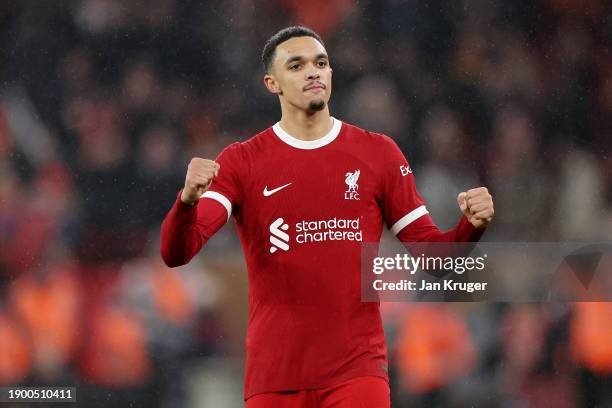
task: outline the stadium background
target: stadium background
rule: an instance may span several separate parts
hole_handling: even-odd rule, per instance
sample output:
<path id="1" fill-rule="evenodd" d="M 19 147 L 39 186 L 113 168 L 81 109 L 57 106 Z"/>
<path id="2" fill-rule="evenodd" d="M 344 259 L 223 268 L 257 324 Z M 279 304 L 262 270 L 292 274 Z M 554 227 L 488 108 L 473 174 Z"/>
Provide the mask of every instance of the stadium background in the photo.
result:
<path id="1" fill-rule="evenodd" d="M 612 240 L 612 5 L 604 0 L 316 1 L 147 0 L 0 1 L 0 385 L 78 385 L 81 406 L 237 407 L 241 405 L 246 313 L 246 276 L 233 226 L 226 227 L 208 244 L 206 255 L 175 271 L 164 267 L 158 254 L 159 226 L 183 182 L 187 161 L 193 156 L 212 158 L 228 143 L 251 136 L 279 119 L 278 102 L 262 87 L 259 53 L 266 39 L 283 26 L 300 23 L 319 31 L 325 40 L 335 73 L 331 110 L 335 117 L 393 136 L 408 157 L 432 215 L 441 228 L 451 227 L 459 215 L 454 198 L 458 192 L 477 185 L 488 185 L 495 199 L 496 217 L 486 241 Z M 537 407 L 612 406 L 612 306 L 606 303 L 562 304 L 469 304 L 383 304 L 392 371 L 394 406 L 452 407 Z"/>

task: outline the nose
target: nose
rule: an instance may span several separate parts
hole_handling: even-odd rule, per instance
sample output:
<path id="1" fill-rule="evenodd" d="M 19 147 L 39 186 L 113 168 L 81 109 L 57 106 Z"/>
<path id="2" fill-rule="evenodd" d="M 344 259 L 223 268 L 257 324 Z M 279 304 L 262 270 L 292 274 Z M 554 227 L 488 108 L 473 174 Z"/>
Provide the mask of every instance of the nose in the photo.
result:
<path id="1" fill-rule="evenodd" d="M 317 80 L 320 79 L 320 75 L 319 72 L 316 71 L 314 67 L 311 67 L 306 73 L 306 79 L 309 81 Z"/>

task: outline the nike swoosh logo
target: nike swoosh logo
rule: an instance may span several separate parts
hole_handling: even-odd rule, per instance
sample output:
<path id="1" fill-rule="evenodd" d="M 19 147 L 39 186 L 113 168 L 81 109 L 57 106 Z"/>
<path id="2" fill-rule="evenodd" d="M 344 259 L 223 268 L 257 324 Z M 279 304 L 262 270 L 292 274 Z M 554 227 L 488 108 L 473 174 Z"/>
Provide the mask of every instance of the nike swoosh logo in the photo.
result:
<path id="1" fill-rule="evenodd" d="M 264 187 L 263 195 L 266 197 L 270 196 L 275 193 L 288 186 L 292 184 L 293 183 L 288 183 L 288 184 L 281 186 L 272 190 L 268 190 L 266 185 L 265 189 Z"/>

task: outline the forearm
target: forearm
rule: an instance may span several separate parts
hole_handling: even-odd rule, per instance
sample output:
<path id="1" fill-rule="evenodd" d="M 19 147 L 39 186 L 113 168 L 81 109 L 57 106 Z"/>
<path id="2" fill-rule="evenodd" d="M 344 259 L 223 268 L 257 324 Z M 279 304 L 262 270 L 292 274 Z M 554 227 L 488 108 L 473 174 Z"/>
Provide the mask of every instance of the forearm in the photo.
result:
<path id="1" fill-rule="evenodd" d="M 457 225 L 453 228 L 444 232 L 439 229 L 434 223 L 429 214 L 425 214 L 405 228 L 397 234 L 398 239 L 403 242 L 478 242 L 487 228 L 476 228 L 468 221 L 466 217 L 462 215 Z"/>
<path id="2" fill-rule="evenodd" d="M 225 209 L 213 200 L 206 199 L 198 200 L 192 205 L 186 204 L 181 201 L 179 193 L 176 201 L 162 223 L 161 231 L 160 250 L 162 257 L 167 266 L 174 267 L 186 264 L 201 250 L 212 235 L 223 226 L 227 219 L 227 213 Z"/>
<path id="3" fill-rule="evenodd" d="M 475 228 L 463 214 L 460 220 L 454 228 L 444 232 L 439 229 L 434 223 L 429 214 L 425 214 L 398 234 L 398 239 L 403 242 L 410 253 L 415 254 L 423 254 L 429 257 L 448 257 L 467 256 L 472 250 L 476 244 L 480 239 L 486 228 Z M 443 270 L 429 269 L 424 271 L 438 278 L 443 276 L 449 271 Z M 438 245 L 435 243 L 448 243 L 443 245 Z M 472 245 L 461 243 L 473 243 Z M 451 243 L 460 243 L 455 245 Z"/>

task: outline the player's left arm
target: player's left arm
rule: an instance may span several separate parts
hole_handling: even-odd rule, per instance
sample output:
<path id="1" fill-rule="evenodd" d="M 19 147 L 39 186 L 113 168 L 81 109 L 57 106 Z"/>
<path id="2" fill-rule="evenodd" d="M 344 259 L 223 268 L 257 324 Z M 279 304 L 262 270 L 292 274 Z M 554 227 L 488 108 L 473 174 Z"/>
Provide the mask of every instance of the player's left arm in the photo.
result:
<path id="1" fill-rule="evenodd" d="M 434 222 L 431 216 L 427 213 L 407 225 L 396 233 L 397 238 L 402 242 L 412 243 L 415 242 L 476 242 L 480 240 L 486 229 L 492 221 L 494 216 L 493 200 L 491 195 L 485 187 L 478 187 L 459 194 L 457 200 L 459 208 L 463 214 L 456 225 L 452 228 L 446 231 L 441 231 Z"/>
<path id="2" fill-rule="evenodd" d="M 382 204 L 384 218 L 391 231 L 401 242 L 478 242 L 494 216 L 493 198 L 486 187 L 479 187 L 460 193 L 457 198 L 457 202 L 462 215 L 455 227 L 443 232 L 436 226 L 427 209 L 426 204 L 417 190 L 413 172 L 402 152 L 392 139 L 384 136 L 383 143 L 385 147 L 384 162 Z"/>

